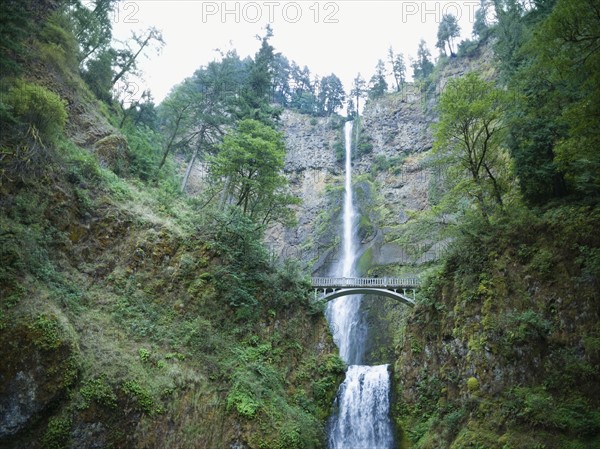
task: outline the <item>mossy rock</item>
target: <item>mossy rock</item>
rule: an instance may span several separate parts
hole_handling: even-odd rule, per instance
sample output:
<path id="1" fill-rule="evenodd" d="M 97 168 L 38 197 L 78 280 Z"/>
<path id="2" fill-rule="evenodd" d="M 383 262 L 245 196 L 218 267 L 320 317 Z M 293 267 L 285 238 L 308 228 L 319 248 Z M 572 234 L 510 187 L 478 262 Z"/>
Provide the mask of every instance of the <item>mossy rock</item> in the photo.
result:
<path id="1" fill-rule="evenodd" d="M 95 152 L 101 165 L 110 169 L 118 173 L 126 169 L 127 163 L 127 158 L 128 142 L 122 135 L 111 134 L 100 139 L 94 145 Z"/>
<path id="2" fill-rule="evenodd" d="M 57 402 L 66 397 L 67 390 L 77 379 L 79 374 L 78 357 L 75 343 L 71 341 L 68 333 L 57 316 L 52 314 L 41 314 L 35 317 L 21 318 L 5 329 L 0 336 L 0 344 L 3 349 L 3 362 L 0 366 L 0 408 L 3 412 L 0 416 L 0 439 L 15 435 L 47 411 L 56 406 Z"/>

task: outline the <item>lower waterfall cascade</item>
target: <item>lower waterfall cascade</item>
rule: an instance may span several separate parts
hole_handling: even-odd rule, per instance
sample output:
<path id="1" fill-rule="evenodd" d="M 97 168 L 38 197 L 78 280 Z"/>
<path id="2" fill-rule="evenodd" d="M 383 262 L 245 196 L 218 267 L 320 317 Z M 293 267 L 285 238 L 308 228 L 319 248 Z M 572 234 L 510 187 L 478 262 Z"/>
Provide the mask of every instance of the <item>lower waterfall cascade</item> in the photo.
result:
<path id="1" fill-rule="evenodd" d="M 336 411 L 330 419 L 329 426 L 328 449 L 392 449 L 394 445 L 393 431 L 390 416 L 390 377 L 387 365 L 369 366 L 362 364 L 365 356 L 365 341 L 367 337 L 367 328 L 360 311 L 361 295 L 340 297 L 330 302 L 327 307 L 326 314 L 342 359 L 349 365 L 346 374 L 346 378 L 339 388 L 336 398 Z M 345 124 L 344 132 L 345 142 L 345 190 L 343 212 L 342 258 L 332 274 L 338 277 L 352 277 L 356 275 L 357 246 L 357 213 L 353 202 L 352 181 L 352 137 L 353 123 L 350 121 Z"/>

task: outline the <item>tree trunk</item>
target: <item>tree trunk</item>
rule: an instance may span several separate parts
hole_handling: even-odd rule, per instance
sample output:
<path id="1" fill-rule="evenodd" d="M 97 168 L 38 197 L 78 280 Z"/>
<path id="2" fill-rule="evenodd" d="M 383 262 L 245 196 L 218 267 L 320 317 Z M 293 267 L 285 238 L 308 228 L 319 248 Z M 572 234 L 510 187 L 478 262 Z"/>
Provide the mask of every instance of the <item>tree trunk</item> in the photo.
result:
<path id="1" fill-rule="evenodd" d="M 199 146 L 197 146 L 194 151 L 192 156 L 188 164 L 185 175 L 184 175 L 181 186 L 181 192 L 184 193 L 186 188 L 187 183 L 193 167 L 196 158 L 199 151 Z"/>
<path id="2" fill-rule="evenodd" d="M 492 174 L 487 164 L 483 164 L 485 169 L 493 184 L 494 192 L 496 201 L 498 205 L 503 206 L 503 203 L 499 186 L 496 179 L 495 178 Z"/>

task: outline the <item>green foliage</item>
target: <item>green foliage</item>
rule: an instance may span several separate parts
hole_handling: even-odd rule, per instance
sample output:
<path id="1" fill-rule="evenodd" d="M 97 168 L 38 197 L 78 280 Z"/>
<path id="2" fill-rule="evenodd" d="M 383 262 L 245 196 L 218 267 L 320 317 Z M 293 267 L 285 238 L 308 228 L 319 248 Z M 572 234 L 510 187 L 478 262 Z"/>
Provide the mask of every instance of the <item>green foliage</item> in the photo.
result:
<path id="1" fill-rule="evenodd" d="M 396 83 L 396 91 L 400 92 L 403 86 L 406 81 L 406 66 L 403 53 L 395 54 L 391 46 L 388 51 L 388 62 L 390 65 L 392 74 Z"/>
<path id="2" fill-rule="evenodd" d="M 335 139 L 333 145 L 332 144 L 335 155 L 336 160 L 339 164 L 339 162 L 343 162 L 345 159 L 345 144 L 342 138 L 338 135 Z"/>
<path id="3" fill-rule="evenodd" d="M 480 7 L 476 10 L 475 15 L 475 20 L 473 26 L 472 35 L 477 38 L 481 41 L 485 41 L 489 37 L 490 31 L 490 25 L 487 19 L 490 10 L 492 6 L 490 0 L 481 0 Z"/>
<path id="4" fill-rule="evenodd" d="M 440 119 L 435 136 L 434 152 L 438 157 L 437 164 L 446 165 L 460 169 L 449 181 L 453 184 L 452 196 L 474 197 L 479 210 L 484 217 L 488 216 L 493 207 L 503 206 L 503 194 L 507 191 L 507 182 L 509 162 L 502 145 L 505 137 L 504 115 L 507 103 L 506 94 L 491 83 L 484 81 L 476 74 L 472 72 L 463 77 L 450 80 L 439 101 Z"/>
<path id="5" fill-rule="evenodd" d="M 76 73 L 78 66 L 77 54 L 78 50 L 77 46 L 77 42 L 70 28 L 70 24 L 67 17 L 63 14 L 59 12 L 55 12 L 45 23 L 40 33 L 39 38 L 43 45 L 42 52 L 48 55 L 51 54 L 55 56 L 49 59 L 48 63 L 56 65 L 63 74 L 72 73 Z"/>
<path id="6" fill-rule="evenodd" d="M 285 155 L 283 137 L 280 133 L 256 120 L 247 119 L 241 121 L 235 131 L 225 136 L 223 143 L 217 154 L 211 160 L 211 173 L 216 184 L 225 180 L 223 187 L 225 194 L 231 198 L 233 203 L 246 215 L 263 226 L 274 220 L 286 220 L 291 218 L 291 212 L 287 206 L 299 202 L 285 191 L 287 180 L 281 172 L 283 168 Z"/>
<path id="7" fill-rule="evenodd" d="M 458 50 L 457 54 L 459 58 L 465 58 L 472 57 L 476 56 L 479 49 L 479 43 L 476 41 L 467 39 L 460 42 L 458 46 Z"/>
<path id="8" fill-rule="evenodd" d="M 107 407 L 112 408 L 116 407 L 117 403 L 117 397 L 111 386 L 107 382 L 106 377 L 102 377 L 98 378 L 92 378 L 84 382 L 79 390 L 79 394 L 81 397 L 81 403 L 79 404 L 79 408 L 84 409 L 88 408 L 94 402 Z"/>
<path id="9" fill-rule="evenodd" d="M 45 448 L 52 449 L 63 449 L 67 448 L 69 443 L 72 424 L 73 424 L 71 419 L 66 417 L 51 417 L 48 423 L 47 429 L 43 437 L 43 443 Z"/>
<path id="10" fill-rule="evenodd" d="M 350 92 L 350 96 L 353 97 L 353 101 L 356 108 L 356 112 L 355 115 L 358 116 L 359 115 L 358 111 L 360 110 L 360 99 L 365 97 L 367 93 L 366 82 L 359 72 L 355 78 L 354 78 L 352 87 Z"/>
<path id="11" fill-rule="evenodd" d="M 461 227 L 461 233 L 452 246 L 452 255 L 420 294 L 418 306 L 410 320 L 415 325 L 405 333 L 402 359 L 417 364 L 439 356 L 441 363 L 433 372 L 439 376 L 442 390 L 452 393 L 426 400 L 419 394 L 405 405 L 403 428 L 413 432 L 414 446 L 423 448 L 468 447 L 525 449 L 532 447 L 594 447 L 594 437 L 598 424 L 597 379 L 595 343 L 597 332 L 595 322 L 584 319 L 573 308 L 585 309 L 595 302 L 597 286 L 580 280 L 582 266 L 572 262 L 582 255 L 579 244 L 586 234 L 587 248 L 599 245 L 592 230 L 598 219 L 596 205 L 556 205 L 543 211 L 516 207 L 486 223 L 483 218 L 472 215 Z M 455 364 L 445 352 L 454 345 L 454 338 L 463 341 L 468 351 L 465 357 L 468 362 Z M 496 375 L 488 375 L 491 366 L 508 376 L 518 377 L 503 380 L 505 388 L 500 391 Z M 415 390 L 425 385 L 431 373 L 424 373 L 409 385 Z M 456 390 L 478 392 L 467 397 L 456 394 Z M 445 342 L 431 345 L 436 340 L 446 333 Z M 590 341 L 590 352 L 584 349 L 585 341 Z M 490 389 L 497 389 L 497 396 L 488 395 Z M 554 298 L 565 302 L 558 306 Z"/>
<path id="12" fill-rule="evenodd" d="M 320 80 L 318 100 L 319 100 L 318 107 L 322 115 L 326 115 L 331 116 L 337 110 L 343 106 L 345 99 L 345 94 L 341 80 L 333 73 L 331 75 L 325 76 Z"/>
<path id="13" fill-rule="evenodd" d="M 66 103 L 55 93 L 40 85 L 19 81 L 9 90 L 3 101 L 9 108 L 10 112 L 18 122 L 25 126 L 29 135 L 35 140 L 45 144 L 56 144 L 63 130 L 67 120 Z"/>
<path id="14" fill-rule="evenodd" d="M 33 334 L 34 342 L 37 346 L 45 350 L 51 350 L 56 349 L 60 346 L 62 342 L 60 325 L 56 316 L 39 315 L 30 325 L 29 328 Z"/>
<path id="15" fill-rule="evenodd" d="M 471 378 L 468 378 L 466 383 L 468 391 L 472 393 L 478 391 L 480 387 L 478 379 L 474 377 L 469 377 Z"/>
<path id="16" fill-rule="evenodd" d="M 83 62 L 93 55 L 106 50 L 109 47 L 112 36 L 112 19 L 111 15 L 112 5 L 116 0 L 93 0 L 89 5 L 77 0 L 69 3 L 71 7 L 68 16 L 71 22 L 73 30 L 79 45 L 78 61 Z"/>
<path id="17" fill-rule="evenodd" d="M 162 135 L 146 126 L 140 125 L 136 126 L 126 126 L 123 131 L 127 139 L 127 154 L 128 162 L 127 167 L 130 174 L 137 177 L 143 181 L 148 181 L 156 179 L 158 165 L 161 157 Z M 164 175 L 172 175 L 170 172 Z"/>
<path id="18" fill-rule="evenodd" d="M 431 61 L 431 52 L 427 49 L 425 41 L 421 39 L 418 47 L 417 54 L 417 58 L 412 62 L 411 66 L 413 70 L 413 79 L 420 81 L 424 81 L 433 73 L 434 65 Z"/>
<path id="19" fill-rule="evenodd" d="M 26 56 L 27 49 L 25 42 L 27 38 L 33 30 L 33 10 L 34 2 L 17 0 L 8 0 L 3 2 L 2 7 L 2 13 L 0 16 L 0 28 L 2 31 L 0 34 L 0 72 L 3 76 L 7 76 L 11 74 L 17 74 L 23 70 L 18 61 Z"/>
<path id="20" fill-rule="evenodd" d="M 514 398 L 513 411 L 515 417 L 533 426 L 566 431 L 574 435 L 583 436 L 594 436 L 600 429 L 600 412 L 591 409 L 588 399 L 581 397 L 573 396 L 566 399 L 557 397 L 540 387 L 529 388 L 525 387 L 517 387 L 512 392 Z"/>
<path id="21" fill-rule="evenodd" d="M 533 310 L 528 310 L 521 313 L 510 313 L 506 316 L 504 325 L 507 330 L 508 345 L 523 345 L 532 344 L 537 341 L 546 339 L 552 328 L 551 323 Z"/>
<path id="22" fill-rule="evenodd" d="M 78 147 L 70 141 L 64 140 L 60 142 L 59 149 L 61 156 L 61 162 L 64 168 L 64 173 L 67 181 L 72 185 L 81 187 L 74 191 L 79 201 L 85 201 L 87 206 L 91 207 L 91 199 L 89 195 L 88 187 L 96 187 L 100 185 L 104 178 L 105 174 L 99 166 L 97 158 L 88 151 Z M 81 209 L 86 211 L 86 206 Z"/>
<path id="23" fill-rule="evenodd" d="M 598 194 L 600 190 L 600 178 L 599 174 L 600 159 L 596 150 L 600 142 L 600 138 L 595 126 L 600 113 L 597 105 L 600 100 L 600 51 L 598 47 L 600 37 L 589 30 L 600 28 L 600 19 L 597 13 L 599 6 L 597 0 L 589 0 L 575 4 L 564 0 L 559 0 L 546 21 L 541 26 L 540 32 L 533 44 L 535 49 L 540 49 L 541 57 L 540 63 L 551 70 L 551 81 L 559 92 L 558 98 L 552 100 L 564 102 L 563 107 L 557 114 L 558 123 L 568 129 L 563 138 L 556 143 L 556 164 L 565 174 L 567 180 L 575 190 L 583 194 Z M 552 41 L 551 45 L 541 46 L 548 40 Z"/>
<path id="24" fill-rule="evenodd" d="M 371 78 L 369 82 L 369 88 L 368 93 L 369 99 L 374 99 L 381 98 L 387 91 L 388 87 L 387 83 L 385 79 L 387 74 L 383 60 L 380 59 L 377 64 L 375 74 Z"/>
<path id="25" fill-rule="evenodd" d="M 391 172 L 399 175 L 404 158 L 403 156 L 394 156 L 390 158 L 384 155 L 376 155 L 374 158 L 370 168 L 371 173 L 374 177 L 378 172 Z"/>
<path id="26" fill-rule="evenodd" d="M 596 195 L 600 184 L 597 176 L 599 161 L 595 149 L 599 143 L 594 124 L 598 115 L 596 105 L 600 90 L 600 81 L 597 75 L 600 62 L 600 52 L 597 45 L 598 37 L 588 31 L 598 27 L 597 1 L 576 2 L 560 1 L 536 2 L 536 7 L 527 10 L 518 2 L 508 2 L 505 8 L 496 8 L 499 23 L 494 29 L 497 38 L 495 50 L 501 64 L 502 73 L 515 95 L 511 116 L 511 132 L 510 149 L 516 163 L 515 168 L 524 197 L 532 204 L 542 204 L 575 191 L 580 195 Z M 542 78 L 534 76 L 542 72 L 548 75 Z"/>
<path id="27" fill-rule="evenodd" d="M 81 75 L 83 79 L 97 98 L 107 103 L 112 102 L 112 64 L 115 57 L 115 51 L 110 48 L 99 52 L 91 59 L 86 62 L 86 69 Z"/>
<path id="28" fill-rule="evenodd" d="M 444 14 L 438 26 L 436 47 L 440 49 L 441 52 L 445 54 L 445 46 L 448 45 L 449 54 L 453 56 L 454 52 L 453 43 L 454 39 L 460 35 L 460 27 L 457 18 L 451 14 Z"/>
<path id="29" fill-rule="evenodd" d="M 358 141 L 355 145 L 354 152 L 354 156 L 357 158 L 363 157 L 363 156 L 371 153 L 373 148 L 372 139 L 370 135 L 363 131 L 358 133 Z"/>
<path id="30" fill-rule="evenodd" d="M 40 351 L 78 351 L 60 365 L 62 391 L 48 410 L 68 414 L 74 422 L 99 422 L 98 435 L 111 447 L 124 443 L 131 422 L 140 426 L 140 436 L 150 427 L 161 433 L 164 420 L 159 415 L 165 410 L 195 423 L 175 423 L 179 443 L 183 446 L 202 445 L 202 433 L 214 435 L 214 423 L 249 420 L 240 437 L 252 447 L 322 448 L 325 421 L 345 367 L 334 352 L 323 318 L 308 302 L 309 286 L 301 266 L 291 261 L 280 265 L 271 258 L 262 241 L 264 226 L 275 213 L 264 209 L 249 219 L 239 209 L 204 203 L 205 198 L 186 199 L 179 194 L 173 170 L 157 171 L 170 135 L 162 136 L 135 111 L 109 119 L 121 127 L 112 143 L 117 143 L 122 160 L 115 171 L 101 168 L 94 154 L 75 145 L 61 133 L 66 121 L 65 104 L 48 89 L 24 82 L 2 85 L 1 119 L 11 132 L 2 134 L 2 200 L 0 204 L 0 328 L 7 329 L 18 315 L 33 317 L 25 331 Z M 176 135 L 170 151 L 193 151 L 196 143 L 202 143 L 200 156 L 215 155 L 222 131 L 236 129 L 231 119 L 244 109 L 227 95 L 208 95 L 226 72 L 196 75 L 190 89 L 198 92 L 183 106 L 195 108 L 193 120 L 186 117 L 186 130 Z M 96 105 L 73 71 L 73 41 L 63 17 L 58 15 L 40 29 L 41 43 L 30 47 L 37 53 L 36 63 L 50 71 L 43 84 L 73 100 L 84 121 L 96 115 Z M 71 1 L 82 72 L 107 100 L 115 55 L 106 44 L 106 28 L 95 37 L 82 31 L 85 20 L 103 19 L 113 2 L 98 0 L 93 8 Z M 253 143 L 259 163 L 264 159 L 260 150 L 276 148 L 274 172 L 279 174 L 282 156 L 281 134 L 259 122 L 253 130 L 246 129 L 240 145 Z M 34 437 L 47 448 L 69 447 L 72 421 L 56 417 Z M 45 149 L 44 176 L 16 176 L 4 171 L 9 157 L 28 161 L 32 150 Z M 239 92 L 248 64 L 232 56 L 222 68 L 232 73 L 230 91 Z M 294 202 L 277 189 L 269 206 L 285 207 Z M 214 134 L 192 135 L 205 125 L 213 127 Z M 78 138 L 87 136 L 74 121 L 72 131 Z M 30 75 L 37 77 L 41 71 L 37 65 Z M 108 129 L 106 123 L 98 123 L 98 130 Z M 204 404 L 210 404 L 210 413 L 203 413 Z"/>
<path id="31" fill-rule="evenodd" d="M 137 380 L 131 379 L 124 382 L 121 387 L 124 393 L 136 401 L 141 410 L 150 415 L 158 414 L 164 411 L 161 406 L 157 404 L 151 392 Z"/>
<path id="32" fill-rule="evenodd" d="M 498 435 L 493 432 L 486 429 L 478 428 L 474 429 L 463 429 L 450 447 L 450 449 L 503 449 L 501 445 L 498 441 Z"/>
<path id="33" fill-rule="evenodd" d="M 144 348 L 140 348 L 138 351 L 138 352 L 140 359 L 143 363 L 147 363 L 150 359 L 151 353 L 148 349 Z"/>

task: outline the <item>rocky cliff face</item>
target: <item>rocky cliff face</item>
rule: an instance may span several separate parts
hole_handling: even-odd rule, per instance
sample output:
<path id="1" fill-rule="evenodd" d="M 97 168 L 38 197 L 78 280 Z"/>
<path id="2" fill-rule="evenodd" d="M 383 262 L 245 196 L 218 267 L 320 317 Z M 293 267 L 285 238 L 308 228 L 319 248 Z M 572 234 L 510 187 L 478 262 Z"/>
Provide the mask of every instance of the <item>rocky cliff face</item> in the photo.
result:
<path id="1" fill-rule="evenodd" d="M 369 260 L 364 266 L 387 267 L 379 271 L 391 274 L 399 270 L 420 271 L 418 267 L 439 258 L 448 242 L 438 238 L 436 232 L 407 233 L 413 218 L 430 207 L 432 186 L 443 181 L 443 170 L 428 167 L 427 158 L 433 144 L 433 129 L 436 119 L 435 105 L 439 96 L 448 80 L 475 69 L 489 78 L 493 77 L 491 45 L 483 45 L 469 58 L 452 58 L 442 69 L 435 81 L 426 90 L 409 83 L 401 91 L 367 103 L 357 131 L 370 142 L 371 151 L 357 152 L 353 162 L 356 187 L 361 193 L 356 195 L 363 218 L 362 227 L 363 242 L 362 253 L 367 253 Z M 282 129 L 286 137 L 287 154 L 285 170 L 289 177 L 293 193 L 304 202 L 297 209 L 298 225 L 288 229 L 278 226 L 272 229 L 268 237 L 276 253 L 283 256 L 292 256 L 317 270 L 325 270 L 326 261 L 335 257 L 336 235 L 339 226 L 342 196 L 339 189 L 343 184 L 343 167 L 338 155 L 343 147 L 341 132 L 343 124 L 339 118 L 313 118 L 286 110 L 282 117 Z M 442 226 L 447 217 L 439 217 L 437 225 Z"/>
<path id="2" fill-rule="evenodd" d="M 367 104 L 357 132 L 364 134 L 372 143 L 371 152 L 357 156 L 353 163 L 358 205 L 364 218 L 362 225 L 363 253 L 370 249 L 370 256 L 374 265 L 386 265 L 398 263 L 406 259 L 411 249 L 392 242 L 402 233 L 402 226 L 408 222 L 412 213 L 426 209 L 428 204 L 428 191 L 432 173 L 421 163 L 432 145 L 431 125 L 434 119 L 432 114 L 425 112 L 421 94 L 407 91 L 387 96 L 383 99 Z M 285 171 L 288 175 L 293 193 L 303 201 L 297 209 L 298 225 L 287 230 L 280 226 L 272 229 L 269 238 L 277 252 L 285 257 L 292 255 L 306 263 L 313 263 L 316 270 L 322 269 L 325 261 L 334 257 L 337 231 L 340 225 L 339 213 L 341 209 L 343 178 L 343 163 L 337 159 L 336 150 L 340 153 L 342 121 L 338 118 L 314 118 L 287 111 L 282 118 L 282 127 L 286 136 L 287 154 Z"/>
<path id="3" fill-rule="evenodd" d="M 291 111 L 285 111 L 282 116 L 282 127 L 285 137 L 287 153 L 284 170 L 289 180 L 292 193 L 303 201 L 296 209 L 297 225 L 289 228 L 279 225 L 274 226 L 268 231 L 267 239 L 272 246 L 274 253 L 280 257 L 299 260 L 308 265 L 315 264 L 315 269 L 323 264 L 330 252 L 331 243 L 328 238 L 322 239 L 317 229 L 319 221 L 329 210 L 330 205 L 327 193 L 327 187 L 335 184 L 341 169 L 335 158 L 334 144 L 339 134 L 342 123 L 337 117 L 321 118 L 314 118 Z"/>

